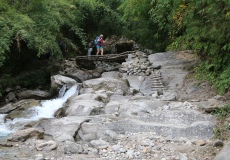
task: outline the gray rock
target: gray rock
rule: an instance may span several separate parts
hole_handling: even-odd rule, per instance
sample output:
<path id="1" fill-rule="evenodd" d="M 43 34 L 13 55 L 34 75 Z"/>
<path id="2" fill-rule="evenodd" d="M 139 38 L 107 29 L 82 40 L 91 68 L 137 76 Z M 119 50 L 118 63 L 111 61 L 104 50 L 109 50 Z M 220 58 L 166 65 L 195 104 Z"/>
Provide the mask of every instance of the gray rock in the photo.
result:
<path id="1" fill-rule="evenodd" d="M 17 100 L 16 96 L 15 96 L 14 92 L 9 92 L 5 98 L 9 101 L 7 102 L 13 102 Z"/>
<path id="2" fill-rule="evenodd" d="M 0 112 L 4 112 L 9 114 L 5 116 L 5 120 L 12 120 L 16 118 L 24 118 L 28 116 L 28 112 L 22 112 L 26 110 L 27 110 L 32 107 L 37 106 L 41 105 L 40 104 L 40 101 L 32 99 L 24 99 L 26 100 L 21 100 L 15 103 L 11 103 L 3 107 L 2 110 L 0 108 Z M 22 121 L 17 123 L 16 124 L 15 122 L 14 127 L 18 126 L 18 128 L 22 128 L 26 123 L 27 125 L 27 122 Z"/>
<path id="3" fill-rule="evenodd" d="M 224 142 L 220 140 L 216 140 L 213 142 L 213 146 L 216 147 L 220 147 L 224 146 Z"/>
<path id="4" fill-rule="evenodd" d="M 105 113 L 108 114 L 114 113 L 118 111 L 121 104 L 122 103 L 120 103 L 116 101 L 110 101 L 105 107 Z"/>
<path id="5" fill-rule="evenodd" d="M 93 140 L 97 139 L 96 134 L 94 133 L 89 133 L 85 134 L 79 134 L 79 137 L 83 140 L 87 142 L 89 142 Z"/>
<path id="6" fill-rule="evenodd" d="M 118 152 L 121 147 L 120 145 L 113 145 L 112 148 L 112 150 Z"/>
<path id="7" fill-rule="evenodd" d="M 91 115 L 100 114 L 100 112 L 101 108 L 105 105 L 104 104 L 98 101 L 92 100 L 80 100 L 76 101 L 69 101 L 69 104 L 68 105 L 70 106 L 66 111 L 67 116 L 87 116 Z"/>
<path id="8" fill-rule="evenodd" d="M 13 133 L 12 134 L 8 139 L 8 141 L 18 142 L 19 141 L 23 141 L 21 142 L 25 141 L 30 138 L 43 139 L 44 135 L 44 132 L 42 130 L 34 128 L 30 128 L 28 129 L 20 130 Z"/>
<path id="9" fill-rule="evenodd" d="M 224 147 L 218 154 L 214 159 L 215 160 L 229 160 L 230 154 L 229 149 L 230 151 L 230 142 L 228 142 Z"/>
<path id="10" fill-rule="evenodd" d="M 59 75 L 53 75 L 55 76 L 51 76 L 51 88 L 53 89 L 57 89 L 61 88 L 65 83 L 68 87 L 69 88 L 75 84 L 77 83 L 77 81 L 71 78 L 65 76 Z"/>
<path id="11" fill-rule="evenodd" d="M 85 117 L 78 117 L 72 116 L 70 117 L 64 117 L 60 119 L 43 119 L 38 122 L 35 126 L 35 127 L 42 128 L 44 129 L 44 133 L 53 137 L 53 141 L 54 140 L 58 142 L 70 141 L 74 142 L 75 141 L 76 131 L 78 131 L 83 123 L 87 121 L 89 121 L 89 119 Z"/>
<path id="12" fill-rule="evenodd" d="M 7 93 L 12 92 L 14 90 L 12 88 L 8 87 L 5 89 L 6 94 Z"/>
<path id="13" fill-rule="evenodd" d="M 49 92 L 40 90 L 26 90 L 24 91 L 23 91 L 17 94 L 20 100 L 21 99 L 32 99 L 30 98 L 39 99 L 47 99 L 51 97 L 51 94 Z"/>
<path id="14" fill-rule="evenodd" d="M 44 160 L 44 155 L 42 154 L 39 154 L 35 155 L 35 160 Z"/>
<path id="15" fill-rule="evenodd" d="M 128 84 L 128 82 L 124 82 L 126 81 L 110 78 L 97 78 L 99 79 L 95 79 L 84 81 L 83 83 L 83 87 L 86 88 L 92 88 L 95 90 L 93 91 L 103 90 L 115 92 L 118 90 L 122 90 L 124 92 L 121 94 L 126 93 L 124 94 L 128 93 L 129 89 Z"/>
<path id="16" fill-rule="evenodd" d="M 119 79 L 120 77 L 120 75 L 118 71 L 113 71 L 109 72 L 105 72 L 101 74 L 101 77 L 104 78 L 112 78 Z"/>
<path id="17" fill-rule="evenodd" d="M 110 130 L 106 130 L 105 134 L 106 132 L 106 136 L 108 136 L 110 140 L 116 140 L 117 138 L 117 134 L 114 132 Z"/>
<path id="18" fill-rule="evenodd" d="M 120 149 L 119 147 L 119 152 L 122 153 L 126 153 L 128 151 L 126 149 L 121 147 Z"/>
<path id="19" fill-rule="evenodd" d="M 188 160 L 187 156 L 185 154 L 179 153 L 179 160 Z"/>
<path id="20" fill-rule="evenodd" d="M 142 132 L 155 132 L 160 135 L 169 136 L 173 136 L 173 138 L 177 138 L 181 137 L 199 139 L 207 139 L 213 137 L 213 128 L 215 125 L 215 120 L 214 116 L 208 115 L 204 115 L 198 112 L 194 111 L 181 111 L 163 110 L 165 111 L 152 112 L 152 114 L 138 117 L 134 117 L 136 118 L 135 120 L 133 116 L 129 118 L 131 119 L 126 118 L 126 120 L 123 119 L 119 121 L 107 124 L 107 128 L 114 131 L 118 134 L 126 132 L 136 133 L 140 131 L 140 127 Z"/>
<path id="21" fill-rule="evenodd" d="M 126 154 L 128 157 L 129 158 L 133 158 L 134 156 L 134 150 L 128 150 L 126 153 Z"/>
<path id="22" fill-rule="evenodd" d="M 39 141 L 36 145 L 36 149 L 39 151 L 48 151 L 55 150 L 57 147 L 58 146 L 56 142 L 54 141 L 50 141 L 52 140 L 49 141 L 40 143 Z"/>
<path id="23" fill-rule="evenodd" d="M 109 147 L 109 143 L 103 140 L 99 139 L 100 140 L 94 140 L 90 141 L 90 143 L 94 148 L 101 149 L 108 148 Z"/>
<path id="24" fill-rule="evenodd" d="M 21 106 L 16 106 L 11 103 L 9 103 L 5 105 L 1 108 L 0 109 L 0 114 L 4 114 L 8 113 L 17 108 Z"/>
<path id="25" fill-rule="evenodd" d="M 65 76 L 69 77 L 79 82 L 83 82 L 84 81 L 92 78 L 93 76 L 93 74 L 94 73 L 95 74 L 98 72 L 94 71 L 95 72 L 91 73 L 90 73 L 86 71 L 80 70 L 82 69 L 74 68 L 70 68 L 68 69 L 69 70 L 65 69 Z M 101 75 L 99 74 L 97 77 L 98 77 Z M 95 77 L 97 76 L 94 76 L 94 78 Z"/>
<path id="26" fill-rule="evenodd" d="M 79 154 L 83 153 L 83 148 L 81 144 L 73 143 L 75 142 L 66 141 L 64 145 L 64 153 L 67 154 Z"/>
<path id="27" fill-rule="evenodd" d="M 160 98 L 162 101 L 175 101 L 176 100 L 176 96 L 175 93 L 168 92 L 164 92 L 163 96 Z"/>

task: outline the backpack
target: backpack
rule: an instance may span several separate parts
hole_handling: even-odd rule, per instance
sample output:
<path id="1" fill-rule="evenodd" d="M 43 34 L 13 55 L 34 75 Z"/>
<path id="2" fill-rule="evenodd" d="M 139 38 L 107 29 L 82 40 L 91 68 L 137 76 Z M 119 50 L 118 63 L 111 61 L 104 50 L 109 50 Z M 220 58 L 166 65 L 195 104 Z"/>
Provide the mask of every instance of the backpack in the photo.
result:
<path id="1" fill-rule="evenodd" d="M 97 45 L 98 44 L 98 40 L 99 36 L 97 36 L 94 41 L 94 44 Z"/>

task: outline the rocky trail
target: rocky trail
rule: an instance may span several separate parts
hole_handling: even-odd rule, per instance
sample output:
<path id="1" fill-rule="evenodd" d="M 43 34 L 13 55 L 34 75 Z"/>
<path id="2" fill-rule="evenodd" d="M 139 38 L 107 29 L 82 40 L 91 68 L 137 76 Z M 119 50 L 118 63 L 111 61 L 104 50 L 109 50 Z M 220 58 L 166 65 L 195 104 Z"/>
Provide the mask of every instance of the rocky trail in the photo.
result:
<path id="1" fill-rule="evenodd" d="M 196 65 L 197 58 L 190 52 L 170 52 L 147 55 L 143 52 L 137 51 L 136 53 L 130 54 L 128 59 L 121 66 L 112 68 L 111 70 L 118 67 L 119 71 L 104 71 L 100 77 L 82 81 L 82 86 L 79 92 L 70 97 L 56 115 L 56 118 L 46 119 L 42 119 L 37 122 L 31 122 L 22 130 L 15 132 L 9 137 L 7 142 L 2 140 L 0 148 L 0 159 L 19 160 L 40 160 L 44 159 L 51 160 L 68 160 L 72 159 L 77 160 L 153 160 L 213 160 L 223 147 L 223 141 L 215 140 L 213 130 L 217 121 L 215 116 L 206 112 L 225 103 L 220 96 L 216 96 L 215 93 L 207 82 L 197 82 L 189 78 L 189 72 L 185 69 Z M 73 69 L 66 69 L 64 74 L 69 75 L 68 71 Z M 101 68 L 106 68 L 103 64 L 99 64 Z M 72 72 L 72 77 L 78 74 Z M 217 157 L 215 160 L 225 160 Z"/>

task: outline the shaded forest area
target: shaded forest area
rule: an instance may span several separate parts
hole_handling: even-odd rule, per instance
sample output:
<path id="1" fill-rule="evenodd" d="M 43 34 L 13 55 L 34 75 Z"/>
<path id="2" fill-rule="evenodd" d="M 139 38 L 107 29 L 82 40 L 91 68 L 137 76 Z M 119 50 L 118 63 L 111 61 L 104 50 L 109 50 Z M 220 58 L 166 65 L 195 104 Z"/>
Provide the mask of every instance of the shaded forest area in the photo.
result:
<path id="1" fill-rule="evenodd" d="M 93 40 L 95 36 L 103 33 L 107 38 L 113 35 L 122 36 L 134 40 L 143 46 L 156 52 L 161 52 L 169 50 L 191 50 L 200 57 L 203 62 L 193 68 L 196 73 L 196 78 L 209 80 L 221 95 L 229 90 L 230 78 L 230 34 L 229 30 L 230 22 L 230 0 L 224 0 L 219 1 L 211 0 L 202 0 L 198 1 L 180 0 L 173 1 L 169 0 L 159 1 L 161 0 L 54 0 L 0 0 L 0 71 L 1 75 L 0 84 L 0 93 L 4 93 L 4 89 L 9 86 L 19 85 L 29 88 L 35 88 L 40 85 L 46 85 L 49 80 L 50 76 L 55 69 L 47 70 L 51 64 L 50 61 L 44 66 L 44 61 L 50 57 L 57 62 L 63 60 L 63 46 L 68 49 L 68 57 L 74 57 L 82 54 L 86 52 L 88 42 Z"/>

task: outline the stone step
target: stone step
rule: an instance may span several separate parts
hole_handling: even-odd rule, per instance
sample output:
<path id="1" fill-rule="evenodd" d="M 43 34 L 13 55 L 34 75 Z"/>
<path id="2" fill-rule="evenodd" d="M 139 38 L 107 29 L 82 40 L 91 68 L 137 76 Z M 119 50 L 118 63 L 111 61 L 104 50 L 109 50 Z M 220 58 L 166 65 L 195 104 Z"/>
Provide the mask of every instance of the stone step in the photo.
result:
<path id="1" fill-rule="evenodd" d="M 163 78 L 159 77 L 157 78 L 151 78 L 151 80 L 163 80 Z"/>
<path id="2" fill-rule="evenodd" d="M 152 81 L 152 83 L 164 83 L 161 81 Z"/>
<path id="3" fill-rule="evenodd" d="M 150 88 L 164 88 L 164 86 L 153 86 Z"/>
<path id="4" fill-rule="evenodd" d="M 160 83 L 152 83 L 152 86 L 158 85 L 159 87 L 159 85 L 163 86 L 165 84 L 158 82 Z"/>
<path id="5" fill-rule="evenodd" d="M 165 86 L 161 83 L 156 83 L 151 86 Z"/>

